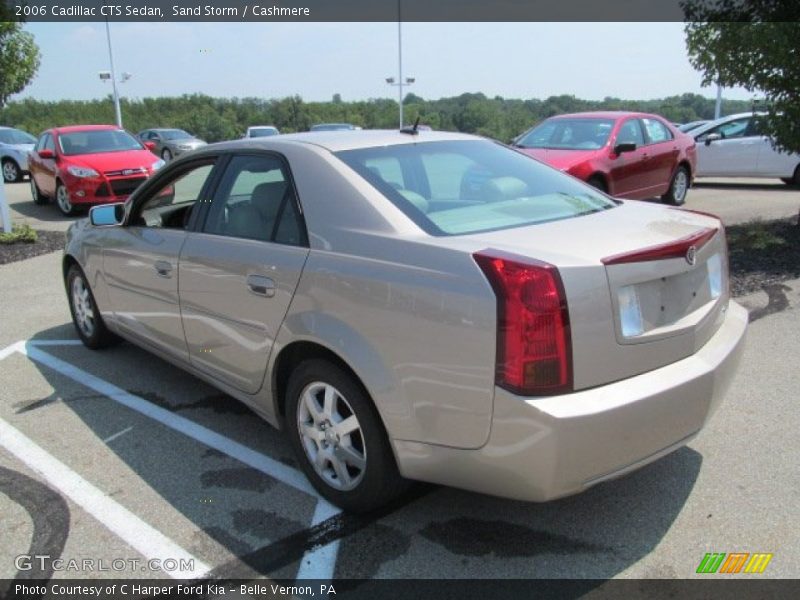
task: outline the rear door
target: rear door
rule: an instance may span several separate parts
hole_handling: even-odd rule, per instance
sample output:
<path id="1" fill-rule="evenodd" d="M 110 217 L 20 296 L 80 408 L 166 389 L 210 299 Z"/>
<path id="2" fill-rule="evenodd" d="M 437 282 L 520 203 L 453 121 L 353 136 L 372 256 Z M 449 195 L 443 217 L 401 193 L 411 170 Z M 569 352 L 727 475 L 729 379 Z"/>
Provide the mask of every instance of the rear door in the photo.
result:
<path id="1" fill-rule="evenodd" d="M 189 236 L 181 252 L 179 271 L 179 295 L 185 335 L 192 364 L 213 377 L 248 394 L 256 393 L 261 387 L 269 355 L 296 288 L 309 251 L 300 209 L 287 164 L 279 155 L 261 153 L 234 156 L 227 165 L 210 205 L 206 207 L 199 230 Z"/>
<path id="2" fill-rule="evenodd" d="M 127 332 L 150 345 L 184 360 L 189 360 L 181 319 L 178 298 L 178 256 L 185 241 L 192 214 L 207 194 L 216 158 L 207 158 L 188 165 L 167 179 L 160 178 L 159 183 L 144 197 L 140 197 L 125 227 L 108 230 L 118 237 L 104 246 L 104 269 L 112 308 L 118 325 Z"/>

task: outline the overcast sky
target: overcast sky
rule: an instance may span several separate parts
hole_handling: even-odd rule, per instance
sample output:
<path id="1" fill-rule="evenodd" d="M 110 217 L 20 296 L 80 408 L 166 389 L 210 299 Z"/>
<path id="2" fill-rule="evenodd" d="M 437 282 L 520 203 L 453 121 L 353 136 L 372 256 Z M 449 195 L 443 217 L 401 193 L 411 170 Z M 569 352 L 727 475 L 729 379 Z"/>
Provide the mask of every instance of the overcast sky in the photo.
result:
<path id="1" fill-rule="evenodd" d="M 570 93 L 583 99 L 600 99 L 609 96 L 631 99 L 649 99 L 690 92 L 714 97 L 716 89 L 700 87 L 701 76 L 688 63 L 682 23 L 403 23 L 403 75 L 417 80 L 408 90 L 428 100 L 471 92 L 525 99 Z M 397 23 L 111 23 L 116 73 L 129 72 L 134 76 L 120 88 L 121 95 L 134 98 L 199 93 L 222 97 L 281 97 L 298 94 L 305 100 L 329 100 L 337 92 L 345 101 L 396 96 L 396 89 L 385 84 L 385 77 L 397 76 Z M 109 69 L 104 23 L 29 23 L 24 27 L 34 35 L 43 57 L 37 77 L 16 99 L 31 97 L 42 100 L 102 98 L 110 93 L 110 85 L 99 80 L 97 72 Z M 744 90 L 725 90 L 725 98 L 747 99 L 752 96 Z"/>

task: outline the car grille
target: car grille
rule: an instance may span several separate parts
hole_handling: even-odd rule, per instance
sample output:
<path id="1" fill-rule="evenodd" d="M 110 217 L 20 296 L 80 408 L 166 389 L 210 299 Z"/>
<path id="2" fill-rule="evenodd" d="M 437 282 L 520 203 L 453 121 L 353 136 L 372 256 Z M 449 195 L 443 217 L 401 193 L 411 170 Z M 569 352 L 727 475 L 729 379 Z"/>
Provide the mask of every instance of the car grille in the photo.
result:
<path id="1" fill-rule="evenodd" d="M 109 180 L 109 184 L 114 195 L 117 196 L 126 196 L 130 194 L 143 182 L 148 178 L 145 177 L 137 177 L 133 178 L 127 178 L 113 179 Z"/>

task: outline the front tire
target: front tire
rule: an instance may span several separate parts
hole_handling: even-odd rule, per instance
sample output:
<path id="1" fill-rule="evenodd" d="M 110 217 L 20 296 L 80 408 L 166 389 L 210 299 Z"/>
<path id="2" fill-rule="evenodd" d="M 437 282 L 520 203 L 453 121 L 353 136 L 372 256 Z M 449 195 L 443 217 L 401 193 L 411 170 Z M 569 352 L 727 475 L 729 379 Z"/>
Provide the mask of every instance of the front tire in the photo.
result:
<path id="1" fill-rule="evenodd" d="M 593 187 L 607 194 L 608 192 L 608 188 L 603 178 L 597 175 L 590 177 L 586 182 Z"/>
<path id="2" fill-rule="evenodd" d="M 662 201 L 673 206 L 680 206 L 684 204 L 687 196 L 689 185 L 689 171 L 685 166 L 679 165 L 670 183 L 670 186 L 666 194 L 662 197 Z"/>
<path id="3" fill-rule="evenodd" d="M 99 349 L 113 344 L 119 341 L 118 337 L 108 330 L 102 318 L 84 273 L 77 264 L 73 264 L 67 273 L 66 284 L 70 310 L 75 328 L 84 345 L 92 349 Z"/>
<path id="4" fill-rule="evenodd" d="M 15 183 L 21 181 L 23 176 L 22 171 L 17 163 L 12 159 L 4 159 L 2 162 L 2 170 L 3 178 L 6 183 Z"/>
<path id="5" fill-rule="evenodd" d="M 38 187 L 32 174 L 31 173 L 30 179 L 31 193 L 33 202 L 38 205 L 43 205 L 48 203 L 49 199 L 43 195 Z"/>
<path id="6" fill-rule="evenodd" d="M 798 165 L 794 172 L 793 177 L 789 178 L 780 178 L 784 183 L 788 185 L 800 186 L 800 165 Z"/>
<path id="7" fill-rule="evenodd" d="M 372 401 L 354 378 L 336 365 L 324 360 L 314 359 L 301 363 L 292 373 L 287 384 L 286 428 L 293 448 L 302 469 L 317 491 L 329 501 L 347 511 L 357 513 L 367 512 L 386 504 L 405 489 L 406 481 L 400 476 L 384 429 Z"/>
<path id="8" fill-rule="evenodd" d="M 57 182 L 56 193 L 56 202 L 59 209 L 64 216 L 71 216 L 75 214 L 76 210 L 69 197 L 69 193 L 65 185 L 61 182 Z"/>

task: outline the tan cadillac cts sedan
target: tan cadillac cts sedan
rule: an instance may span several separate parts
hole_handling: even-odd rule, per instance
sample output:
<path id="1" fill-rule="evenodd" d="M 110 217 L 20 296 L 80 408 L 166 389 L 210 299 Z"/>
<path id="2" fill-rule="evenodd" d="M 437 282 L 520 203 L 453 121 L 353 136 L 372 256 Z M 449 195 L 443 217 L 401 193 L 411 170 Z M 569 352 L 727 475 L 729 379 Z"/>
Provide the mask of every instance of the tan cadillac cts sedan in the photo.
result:
<path id="1" fill-rule="evenodd" d="M 695 436 L 718 406 L 735 373 L 747 325 L 747 312 L 730 299 L 725 235 L 720 221 L 707 215 L 637 201 L 619 201 L 506 146 L 478 137 L 440 132 L 350 131 L 296 134 L 211 145 L 176 160 L 141 186 L 124 204 L 99 206 L 69 230 L 62 269 L 76 330 L 87 347 L 100 348 L 122 337 L 185 369 L 250 406 L 270 424 L 286 430 L 304 472 L 322 495 L 346 510 L 365 511 L 385 503 L 416 479 L 517 499 L 539 502 L 575 493 L 642 466 L 682 446 Z"/>

